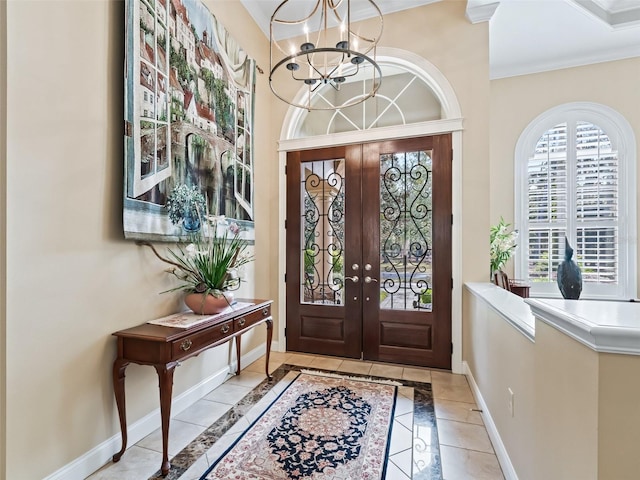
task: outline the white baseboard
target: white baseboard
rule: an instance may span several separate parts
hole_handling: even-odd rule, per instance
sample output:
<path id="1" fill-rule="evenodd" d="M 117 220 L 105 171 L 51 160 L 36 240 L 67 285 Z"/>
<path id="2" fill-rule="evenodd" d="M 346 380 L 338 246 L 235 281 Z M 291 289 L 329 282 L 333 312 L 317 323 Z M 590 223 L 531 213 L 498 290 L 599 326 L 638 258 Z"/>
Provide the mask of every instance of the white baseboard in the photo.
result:
<path id="1" fill-rule="evenodd" d="M 42 480 L 83 480 L 109 462 L 114 454 L 121 449 L 121 432 L 118 433 L 90 450 Z M 177 415 L 209 393 L 215 388 L 223 383 L 229 373 L 237 371 L 235 359 L 230 365 L 221 369 L 173 399 L 171 409 L 172 417 Z M 161 422 L 160 411 L 159 407 L 134 423 L 128 426 L 128 447 L 133 445 L 160 427 Z M 266 347 L 262 345 L 242 355 L 241 364 L 244 368 L 258 359 L 266 353 Z"/>
<path id="2" fill-rule="evenodd" d="M 484 400 L 467 362 L 462 361 L 463 372 L 467 377 L 474 396 L 479 407 L 482 411 L 482 415 L 485 426 L 494 448 L 496 455 L 501 467 L 506 480 L 518 480 L 518 477 L 497 429 L 487 405 Z"/>

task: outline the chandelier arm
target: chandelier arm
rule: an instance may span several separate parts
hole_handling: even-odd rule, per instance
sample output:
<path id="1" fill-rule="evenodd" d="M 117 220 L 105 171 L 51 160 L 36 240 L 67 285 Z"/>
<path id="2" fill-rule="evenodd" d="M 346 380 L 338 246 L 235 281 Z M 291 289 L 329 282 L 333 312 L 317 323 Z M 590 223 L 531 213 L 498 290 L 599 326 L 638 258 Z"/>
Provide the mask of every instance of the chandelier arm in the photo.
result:
<path id="1" fill-rule="evenodd" d="M 334 89 L 339 91 L 343 83 L 349 78 L 362 83 L 363 93 L 342 103 L 341 108 L 357 104 L 375 95 L 379 89 L 382 78 L 381 68 L 375 61 L 376 46 L 380 39 L 384 23 L 380 9 L 373 0 L 367 0 L 367 4 L 372 7 L 378 17 L 378 25 L 374 22 L 371 27 L 356 31 L 351 31 L 351 0 L 315 0 L 310 14 L 299 19 L 289 20 L 286 5 L 294 0 L 283 0 L 273 13 L 270 28 L 270 66 L 269 81 L 271 90 L 278 98 L 291 105 L 309 110 L 334 110 L 339 107 L 333 105 L 325 109 L 311 97 L 318 95 L 322 97 L 322 86 L 328 84 Z M 304 24 L 304 35 L 299 46 L 294 45 L 301 38 L 297 34 L 294 41 L 276 40 L 276 36 L 285 37 L 287 33 L 296 33 L 285 27 Z M 296 85 L 307 85 L 303 90 L 298 89 L 295 97 L 290 94 L 296 91 Z M 311 38 L 309 29 L 313 31 Z"/>
<path id="2" fill-rule="evenodd" d="M 271 17 L 271 22 L 278 23 L 284 25 L 298 25 L 304 23 L 314 16 L 318 10 L 321 0 L 317 0 L 316 4 L 313 10 L 307 17 L 297 20 L 289 20 L 279 19 L 275 18 L 276 15 L 281 8 L 291 0 L 284 0 L 275 10 Z"/>

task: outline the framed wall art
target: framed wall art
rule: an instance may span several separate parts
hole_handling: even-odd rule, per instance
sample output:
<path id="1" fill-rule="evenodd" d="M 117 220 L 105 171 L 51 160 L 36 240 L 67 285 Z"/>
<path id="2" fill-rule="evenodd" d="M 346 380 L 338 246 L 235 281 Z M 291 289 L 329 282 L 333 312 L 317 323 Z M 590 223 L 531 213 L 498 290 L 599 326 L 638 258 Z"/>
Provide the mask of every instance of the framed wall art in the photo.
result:
<path id="1" fill-rule="evenodd" d="M 126 238 L 152 240 L 179 241 L 198 231 L 214 217 L 220 223 L 220 216 L 239 225 L 245 238 L 254 239 L 253 216 L 254 195 L 253 180 L 253 129 L 255 78 L 255 63 L 229 34 L 200 0 L 126 0 L 125 5 L 125 161 L 123 225 Z"/>

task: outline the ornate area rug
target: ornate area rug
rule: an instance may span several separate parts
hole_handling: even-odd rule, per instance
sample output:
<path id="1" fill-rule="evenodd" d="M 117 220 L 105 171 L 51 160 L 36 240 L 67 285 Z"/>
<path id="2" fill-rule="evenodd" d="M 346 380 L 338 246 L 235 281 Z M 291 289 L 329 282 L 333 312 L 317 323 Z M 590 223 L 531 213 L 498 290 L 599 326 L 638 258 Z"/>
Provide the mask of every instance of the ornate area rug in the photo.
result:
<path id="1" fill-rule="evenodd" d="M 355 479 L 384 479 L 397 391 L 397 386 L 389 382 L 382 382 L 307 371 L 298 375 L 270 406 L 202 476 L 201 480 L 297 479 L 322 480 Z"/>

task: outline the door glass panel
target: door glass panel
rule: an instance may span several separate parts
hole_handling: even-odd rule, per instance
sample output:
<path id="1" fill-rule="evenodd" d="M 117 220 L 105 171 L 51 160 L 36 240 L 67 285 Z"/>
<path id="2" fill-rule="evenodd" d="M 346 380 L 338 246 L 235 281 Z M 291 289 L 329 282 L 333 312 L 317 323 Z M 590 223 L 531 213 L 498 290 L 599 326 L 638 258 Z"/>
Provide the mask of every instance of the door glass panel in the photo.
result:
<path id="1" fill-rule="evenodd" d="M 342 305 L 344 281 L 344 159 L 336 159 L 303 163 L 301 170 L 301 250 L 300 254 L 301 276 L 300 297 L 302 303 L 316 303 L 332 305 Z"/>
<path id="2" fill-rule="evenodd" d="M 431 311 L 432 303 L 432 151 L 418 151 L 380 155 L 380 162 L 380 297 L 380 305 L 381 309 L 406 310 L 423 309 Z"/>

